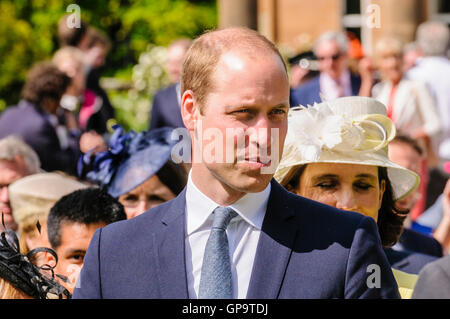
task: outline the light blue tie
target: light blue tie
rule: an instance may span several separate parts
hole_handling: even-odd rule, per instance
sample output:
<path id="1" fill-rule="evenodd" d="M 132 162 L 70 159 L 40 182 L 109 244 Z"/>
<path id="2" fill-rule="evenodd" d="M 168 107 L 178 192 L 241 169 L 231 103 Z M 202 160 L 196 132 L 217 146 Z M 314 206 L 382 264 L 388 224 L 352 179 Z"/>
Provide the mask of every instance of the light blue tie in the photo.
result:
<path id="1" fill-rule="evenodd" d="M 232 286 L 231 265 L 229 255 L 229 248 L 226 230 L 230 222 L 237 214 L 234 210 L 228 207 L 217 207 L 214 211 L 214 218 L 211 230 L 206 246 L 202 266 L 198 298 L 203 299 L 232 299 Z"/>

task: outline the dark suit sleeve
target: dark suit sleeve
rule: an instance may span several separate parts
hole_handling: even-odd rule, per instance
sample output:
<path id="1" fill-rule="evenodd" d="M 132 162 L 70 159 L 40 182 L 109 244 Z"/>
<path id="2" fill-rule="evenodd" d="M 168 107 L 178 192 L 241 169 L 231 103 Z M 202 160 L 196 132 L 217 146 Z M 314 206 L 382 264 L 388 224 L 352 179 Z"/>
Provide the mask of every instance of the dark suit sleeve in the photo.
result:
<path id="1" fill-rule="evenodd" d="M 45 124 L 35 129 L 31 129 L 23 133 L 22 136 L 28 145 L 29 144 L 37 153 L 41 161 L 42 168 L 47 171 L 61 170 L 70 174 L 76 175 L 76 166 L 80 153 L 78 146 L 79 141 L 78 137 L 69 138 L 69 147 L 63 150 L 60 146 L 56 131 L 50 124 Z"/>
<path id="2" fill-rule="evenodd" d="M 95 231 L 95 232 L 91 241 L 89 247 L 85 256 L 84 261 L 83 267 L 81 271 L 73 293 L 73 299 L 101 299 L 102 297 L 101 289 L 100 266 L 100 245 L 101 233 L 102 229 L 100 228 Z"/>
<path id="3" fill-rule="evenodd" d="M 425 266 L 421 271 L 418 279 L 415 286 L 412 298 L 415 299 L 437 299 L 450 298 L 450 278 L 447 272 L 442 268 L 440 264 L 434 262 Z"/>
<path id="4" fill-rule="evenodd" d="M 346 273 L 345 298 L 400 298 L 398 287 L 389 264 L 386 256 L 382 249 L 377 227 L 375 221 L 369 217 L 364 217 L 357 228 L 352 243 L 349 254 Z"/>
<path id="5" fill-rule="evenodd" d="M 160 110 L 161 106 L 160 99 L 160 92 L 157 92 L 154 97 L 153 104 L 151 112 L 151 116 L 150 121 L 149 130 L 155 129 L 162 126 L 161 123 L 161 117 Z"/>

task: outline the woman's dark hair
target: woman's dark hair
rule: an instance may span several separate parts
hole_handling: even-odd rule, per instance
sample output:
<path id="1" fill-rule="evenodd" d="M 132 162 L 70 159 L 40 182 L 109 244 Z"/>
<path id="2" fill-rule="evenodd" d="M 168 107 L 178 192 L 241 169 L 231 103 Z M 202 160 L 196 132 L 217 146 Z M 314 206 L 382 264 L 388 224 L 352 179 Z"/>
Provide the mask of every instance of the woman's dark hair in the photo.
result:
<path id="1" fill-rule="evenodd" d="M 59 70 L 56 66 L 49 62 L 42 62 L 35 65 L 28 73 L 26 82 L 22 90 L 22 98 L 35 105 L 35 107 L 41 108 L 43 107 L 42 102 L 47 99 L 54 100 L 58 104 L 60 100 L 71 80 L 66 74 Z"/>
<path id="2" fill-rule="evenodd" d="M 178 165 L 169 160 L 164 165 L 156 174 L 162 183 L 168 187 L 175 195 L 178 195 L 184 188 L 187 182 L 187 178 L 182 168 Z"/>
<path id="3" fill-rule="evenodd" d="M 393 190 L 388 176 L 386 167 L 378 167 L 378 175 L 380 186 L 383 179 L 385 182 L 385 189 L 382 200 L 382 203 L 378 213 L 378 217 L 377 224 L 381 240 L 383 247 L 391 247 L 397 243 L 403 230 L 403 223 L 409 211 L 402 211 L 395 206 L 395 202 Z M 300 166 L 293 167 L 288 175 L 281 184 L 288 190 L 292 192 L 298 189 L 301 175 L 302 175 L 307 165 L 298 165 Z"/>
<path id="4" fill-rule="evenodd" d="M 404 220 L 409 212 L 398 209 L 395 205 L 394 193 L 388 175 L 386 167 L 378 167 L 378 174 L 380 185 L 383 180 L 385 181 L 385 190 L 383 195 L 381 207 L 379 211 L 377 225 L 378 225 L 379 233 L 383 247 L 391 247 L 397 243 L 402 233 Z"/>

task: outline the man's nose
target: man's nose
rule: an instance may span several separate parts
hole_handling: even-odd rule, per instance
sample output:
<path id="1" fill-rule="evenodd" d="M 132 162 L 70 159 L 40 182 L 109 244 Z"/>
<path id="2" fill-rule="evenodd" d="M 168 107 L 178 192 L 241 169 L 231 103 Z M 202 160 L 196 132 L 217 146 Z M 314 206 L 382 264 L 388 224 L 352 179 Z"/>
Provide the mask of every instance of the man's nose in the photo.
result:
<path id="1" fill-rule="evenodd" d="M 271 144 L 271 124 L 270 120 L 267 115 L 263 115 L 259 116 L 255 124 L 252 128 L 250 136 L 250 141 L 254 144 L 256 144 L 261 147 L 269 147 Z"/>

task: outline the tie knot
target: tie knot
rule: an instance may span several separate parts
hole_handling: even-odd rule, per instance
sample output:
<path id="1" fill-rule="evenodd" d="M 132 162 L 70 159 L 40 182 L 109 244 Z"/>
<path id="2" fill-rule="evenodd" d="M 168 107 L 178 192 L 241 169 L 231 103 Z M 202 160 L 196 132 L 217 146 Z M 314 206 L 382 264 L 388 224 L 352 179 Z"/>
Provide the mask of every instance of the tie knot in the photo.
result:
<path id="1" fill-rule="evenodd" d="M 233 218 L 238 215 L 237 214 L 232 208 L 228 207 L 224 207 L 218 206 L 214 211 L 214 218 L 212 228 L 217 228 L 221 229 L 225 231 L 229 224 L 232 218 Z"/>

